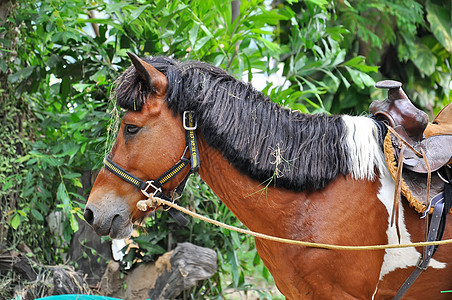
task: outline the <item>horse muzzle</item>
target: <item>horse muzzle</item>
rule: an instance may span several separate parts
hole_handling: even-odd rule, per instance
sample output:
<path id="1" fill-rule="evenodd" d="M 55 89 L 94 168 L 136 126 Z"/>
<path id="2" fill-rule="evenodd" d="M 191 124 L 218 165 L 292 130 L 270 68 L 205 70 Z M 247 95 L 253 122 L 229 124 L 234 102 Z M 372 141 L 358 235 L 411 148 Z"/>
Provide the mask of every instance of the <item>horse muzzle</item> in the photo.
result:
<path id="1" fill-rule="evenodd" d="M 114 239 L 120 239 L 130 237 L 132 230 L 132 223 L 130 217 L 130 211 L 128 206 L 124 202 L 117 199 L 111 195 L 107 195 L 102 199 L 102 202 L 99 201 L 91 203 L 89 199 L 84 212 L 85 221 L 91 226 L 96 233 L 103 236 L 108 235 Z"/>

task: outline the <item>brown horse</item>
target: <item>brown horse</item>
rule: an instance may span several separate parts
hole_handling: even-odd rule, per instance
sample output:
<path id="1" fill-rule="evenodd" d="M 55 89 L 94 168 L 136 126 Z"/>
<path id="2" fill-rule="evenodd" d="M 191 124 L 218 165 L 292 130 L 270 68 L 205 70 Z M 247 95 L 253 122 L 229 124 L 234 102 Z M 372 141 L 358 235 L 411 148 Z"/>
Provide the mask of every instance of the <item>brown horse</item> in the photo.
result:
<path id="1" fill-rule="evenodd" d="M 346 116 L 308 115 L 280 107 L 247 84 L 237 80 L 220 69 L 201 62 L 181 62 L 162 57 L 141 59 L 131 54 L 133 64 L 118 80 L 116 95 L 118 105 L 126 109 L 109 161 L 126 172 L 151 183 L 180 161 L 182 157 L 191 158 L 187 149 L 184 112 L 193 112 L 196 117 L 200 165 L 199 174 L 241 222 L 253 231 L 295 240 L 342 245 L 362 245 L 395 244 L 399 242 L 395 228 L 388 225 L 394 194 L 394 183 L 385 166 L 381 145 L 385 131 L 384 126 L 371 118 Z M 349 251 L 329 250 L 291 245 L 255 238 L 255 242 L 259 255 L 272 274 L 279 290 L 289 299 L 391 299 L 413 269 L 423 248 L 410 248 L 369 251 Z M 150 211 L 142 212 L 136 208 L 137 202 L 145 198 L 140 190 L 108 169 L 103 167 L 96 180 L 85 209 L 85 218 L 98 234 L 118 238 L 128 237 L 132 231 L 132 224 Z M 447 245 L 440 247 L 428 267 L 409 290 L 404 299 L 444 299 L 452 296 L 441 291 L 452 290 L 452 267 L 448 262 L 452 253 L 452 248 Z M 424 241 L 424 222 L 419 215 L 405 203 L 401 203 L 399 217 L 400 243 Z M 161 186 L 162 193 L 168 195 L 183 181 L 189 171 L 185 168 Z M 449 221 L 443 238 L 452 239 L 452 222 Z"/>

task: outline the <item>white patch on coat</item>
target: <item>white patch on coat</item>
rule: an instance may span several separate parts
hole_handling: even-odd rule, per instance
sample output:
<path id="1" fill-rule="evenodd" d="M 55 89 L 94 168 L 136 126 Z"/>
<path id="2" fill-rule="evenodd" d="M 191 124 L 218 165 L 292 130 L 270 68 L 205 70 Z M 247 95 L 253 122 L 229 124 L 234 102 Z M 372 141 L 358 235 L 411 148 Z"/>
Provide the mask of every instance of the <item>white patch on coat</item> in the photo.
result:
<path id="1" fill-rule="evenodd" d="M 373 120 L 367 117 L 355 117 L 343 115 L 342 118 L 347 128 L 346 141 L 349 151 L 351 162 L 351 174 L 353 178 L 358 179 L 376 180 L 379 173 L 381 186 L 378 196 L 379 200 L 384 204 L 388 212 L 388 227 L 386 232 L 388 237 L 388 244 L 399 244 L 396 227 L 390 225 L 395 188 L 394 182 L 387 169 L 383 152 L 378 142 L 378 129 Z M 415 266 L 421 254 L 413 247 L 408 248 L 392 249 L 385 249 L 384 260 L 381 269 L 379 278 L 380 282 L 384 276 L 398 269 L 402 269 Z M 401 236 L 400 239 L 400 244 L 412 243 L 411 236 L 406 227 L 404 216 L 404 211 L 401 201 L 399 204 L 399 218 L 398 223 Z M 446 267 L 446 263 L 440 262 L 435 259 L 431 259 L 429 267 L 437 269 L 442 269 Z M 377 283 L 372 299 L 374 298 L 378 291 L 378 285 Z"/>
<path id="2" fill-rule="evenodd" d="M 413 246 L 408 248 L 386 249 L 385 252 L 384 259 L 379 278 L 381 281 L 384 276 L 400 268 L 406 268 L 415 266 L 421 254 Z M 388 244 L 397 244 L 399 243 L 395 226 L 390 227 L 390 221 L 392 210 L 395 188 L 394 182 L 391 176 L 386 171 L 386 175 L 382 176 L 380 179 L 382 185 L 378 194 L 378 198 L 385 206 L 388 212 L 388 228 L 386 232 L 388 237 Z M 399 219 L 398 221 L 400 233 L 400 243 L 403 244 L 412 243 L 410 234 L 407 229 L 404 218 L 404 211 L 402 203 L 399 201 Z M 446 263 L 440 262 L 434 259 L 431 259 L 429 267 L 441 269 L 446 267 Z"/>
<path id="3" fill-rule="evenodd" d="M 351 174 L 354 179 L 362 179 L 375 180 L 376 174 L 382 174 L 386 168 L 382 151 L 378 142 L 378 130 L 376 125 L 372 119 L 362 116 L 351 116 L 343 115 L 342 118 L 347 128 L 346 141 L 351 161 Z"/>

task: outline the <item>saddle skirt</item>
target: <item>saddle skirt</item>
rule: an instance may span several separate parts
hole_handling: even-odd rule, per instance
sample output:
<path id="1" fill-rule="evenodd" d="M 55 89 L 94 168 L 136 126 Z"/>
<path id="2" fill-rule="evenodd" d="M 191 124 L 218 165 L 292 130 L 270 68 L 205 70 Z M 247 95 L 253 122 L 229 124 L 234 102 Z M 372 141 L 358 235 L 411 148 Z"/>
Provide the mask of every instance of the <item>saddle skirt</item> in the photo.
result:
<path id="1" fill-rule="evenodd" d="M 404 165 L 401 178 L 397 178 L 397 173 L 400 151 L 398 138 L 393 135 L 388 131 L 384 144 L 384 152 L 386 164 L 390 174 L 394 181 L 400 181 L 402 195 L 417 212 L 423 214 L 428 207 L 428 204 L 434 197 L 444 190 L 447 178 L 452 178 L 452 170 L 447 164 L 435 172 L 431 173 L 431 178 L 429 183 L 428 173 L 416 172 L 411 170 Z M 429 213 L 433 213 L 433 208 L 429 208 Z M 428 192 L 428 203 L 427 201 L 427 190 Z"/>
<path id="2" fill-rule="evenodd" d="M 452 103 L 450 103 L 443 108 L 432 122 L 428 124 L 426 130 L 425 128 L 424 134 L 425 138 L 429 138 L 433 136 L 448 135 L 452 135 Z"/>

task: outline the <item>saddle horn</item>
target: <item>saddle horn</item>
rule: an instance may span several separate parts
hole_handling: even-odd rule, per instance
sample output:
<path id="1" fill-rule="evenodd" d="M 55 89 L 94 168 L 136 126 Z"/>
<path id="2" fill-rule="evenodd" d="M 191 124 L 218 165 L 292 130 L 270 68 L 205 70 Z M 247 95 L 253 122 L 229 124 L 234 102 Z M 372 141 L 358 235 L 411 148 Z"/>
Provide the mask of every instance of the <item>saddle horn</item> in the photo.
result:
<path id="1" fill-rule="evenodd" d="M 377 83 L 375 86 L 382 89 L 388 89 L 388 97 L 383 101 L 376 100 L 372 102 L 369 108 L 370 113 L 374 115 L 378 119 L 385 121 L 398 132 L 398 133 L 412 144 L 416 144 L 422 140 L 424 131 L 427 126 L 429 119 L 427 114 L 423 111 L 415 107 L 402 89 L 402 83 L 392 80 L 385 80 Z"/>

